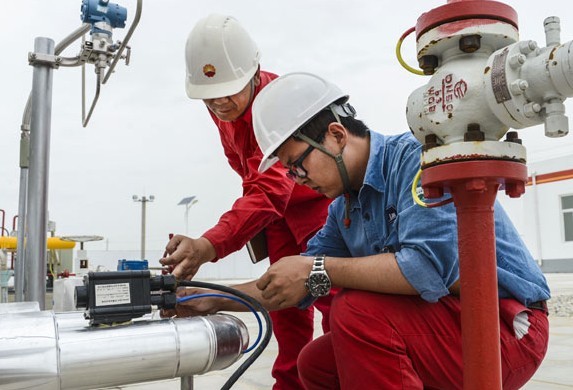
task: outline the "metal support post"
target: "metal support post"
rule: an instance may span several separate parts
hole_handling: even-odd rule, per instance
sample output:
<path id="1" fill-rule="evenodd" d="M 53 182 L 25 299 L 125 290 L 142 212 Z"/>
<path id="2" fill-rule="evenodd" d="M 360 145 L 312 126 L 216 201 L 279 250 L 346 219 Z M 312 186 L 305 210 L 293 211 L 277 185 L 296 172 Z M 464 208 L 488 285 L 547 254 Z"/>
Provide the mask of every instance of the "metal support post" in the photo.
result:
<path id="1" fill-rule="evenodd" d="M 144 198 L 141 203 L 142 203 L 141 214 L 141 259 L 144 260 L 145 258 L 145 247 L 146 225 L 146 205 L 145 196 Z"/>
<path id="2" fill-rule="evenodd" d="M 28 180 L 25 253 L 26 263 L 25 297 L 27 301 L 37 301 L 41 309 L 45 309 L 46 267 L 47 254 L 46 247 L 47 207 L 49 167 L 49 155 L 51 124 L 52 94 L 52 86 L 53 72 L 52 65 L 44 63 L 34 63 L 32 95 L 32 109 L 30 143 L 30 170 Z M 48 38 L 39 37 L 35 39 L 34 53 L 54 55 L 54 41 Z"/>
<path id="3" fill-rule="evenodd" d="M 146 202 L 153 202 L 155 198 L 153 194 L 148 197 L 144 196 L 140 197 L 136 195 L 133 195 L 132 198 L 134 202 L 141 202 L 142 206 L 141 211 L 141 260 L 145 259 L 145 251 L 146 229 Z"/>

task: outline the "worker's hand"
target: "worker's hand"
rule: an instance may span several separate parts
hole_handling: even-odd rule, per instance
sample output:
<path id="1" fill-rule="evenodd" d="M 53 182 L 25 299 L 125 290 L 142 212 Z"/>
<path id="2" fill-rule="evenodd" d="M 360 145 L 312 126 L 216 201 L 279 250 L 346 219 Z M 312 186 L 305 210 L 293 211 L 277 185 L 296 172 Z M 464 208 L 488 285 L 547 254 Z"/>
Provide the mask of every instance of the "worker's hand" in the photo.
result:
<path id="1" fill-rule="evenodd" d="M 180 235 L 174 235 L 166 245 L 164 257 L 159 260 L 162 265 L 174 267 L 171 273 L 178 279 L 191 280 L 198 271 L 200 266 L 216 257 L 216 253 L 212 244 L 205 238 L 194 239 Z"/>
<path id="2" fill-rule="evenodd" d="M 219 311 L 218 306 L 218 299 L 213 297 L 197 297 L 177 304 L 175 309 L 161 310 L 161 317 L 183 317 L 200 316 L 213 314 Z M 178 298 L 201 294 L 208 294 L 212 293 L 221 294 L 219 291 L 196 288 L 179 288 L 176 293 Z"/>
<path id="3" fill-rule="evenodd" d="M 291 256 L 283 258 L 270 266 L 266 273 L 261 276 L 255 285 L 260 289 L 263 298 L 269 301 L 272 307 L 283 308 L 296 306 L 308 293 L 305 283 L 312 268 L 313 261 L 311 257 L 301 256 Z"/>

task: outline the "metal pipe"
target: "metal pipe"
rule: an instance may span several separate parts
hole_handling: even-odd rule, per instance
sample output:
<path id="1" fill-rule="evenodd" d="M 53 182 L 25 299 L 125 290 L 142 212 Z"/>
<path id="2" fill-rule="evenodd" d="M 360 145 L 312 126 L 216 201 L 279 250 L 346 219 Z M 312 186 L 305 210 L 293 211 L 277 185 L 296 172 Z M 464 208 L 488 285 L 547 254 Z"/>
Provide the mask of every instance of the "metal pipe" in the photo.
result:
<path id="1" fill-rule="evenodd" d="M 501 355 L 499 337 L 500 332 L 499 321 L 499 306 L 495 246 L 495 232 L 493 206 L 499 185 L 496 181 L 489 182 L 481 181 L 470 190 L 465 189 L 463 183 L 452 192 L 456 206 L 458 225 L 458 240 L 460 271 L 461 310 L 464 389 L 502 389 L 501 370 Z"/>
<path id="2" fill-rule="evenodd" d="M 422 174 L 422 184 L 425 196 L 429 198 L 440 196 L 446 190 L 451 193 L 456 207 L 458 230 L 458 244 L 460 276 L 461 324 L 462 333 L 463 369 L 463 389 L 485 390 L 502 389 L 499 312 L 499 302 L 497 278 L 496 243 L 494 217 L 494 206 L 497 192 L 501 184 L 505 184 L 506 192 L 510 197 L 518 197 L 524 193 L 527 171 L 525 164 L 510 161 L 482 160 L 449 163 L 425 168 Z"/>
<path id="3" fill-rule="evenodd" d="M 101 86 L 101 75 L 104 69 L 100 68 L 97 68 L 96 75 L 96 88 L 95 95 L 93 100 L 89 111 L 87 117 L 82 117 L 83 121 L 82 123 L 83 127 L 86 127 L 90 119 L 96 104 L 99 98 Z M 85 98 L 82 94 L 82 114 L 85 113 Z"/>
<path id="4" fill-rule="evenodd" d="M 54 55 L 58 55 L 77 39 L 81 37 L 90 30 L 91 26 L 88 22 L 82 25 L 82 26 L 75 30 L 68 36 L 58 43 L 55 47 L 54 51 Z M 32 93 L 30 93 L 26 105 L 23 115 L 21 128 L 23 129 L 29 130 L 31 113 L 31 105 Z"/>
<path id="5" fill-rule="evenodd" d="M 221 314 L 203 317 L 135 321 L 129 325 L 121 325 L 103 328 L 89 327 L 81 312 L 54 313 L 50 311 L 0 315 L 0 326 L 3 330 L 0 336 L 0 375 L 3 387 L 11 390 L 37 388 L 50 390 L 89 389 L 114 386 L 180 377 L 186 377 L 228 367 L 237 361 L 248 343 L 248 334 L 245 324 L 235 317 Z"/>
<path id="6" fill-rule="evenodd" d="M 102 83 L 105 84 L 111 75 L 116 65 L 120 58 L 122 53 L 130 39 L 135 29 L 139 22 L 141 16 L 142 8 L 142 0 L 138 0 L 137 3 L 136 13 L 134 17 L 134 20 L 123 41 L 121 44 L 119 49 L 105 76 Z"/>
<path id="7" fill-rule="evenodd" d="M 28 175 L 28 153 L 26 153 L 26 167 L 21 167 L 20 172 L 19 195 L 19 200 L 18 217 L 16 259 L 14 279 L 15 297 L 15 302 L 21 302 L 25 301 L 24 291 L 25 289 L 25 266 L 26 262 L 25 249 L 25 223 L 27 191 Z M 26 149 L 29 150 L 29 131 L 23 131 L 21 136 L 26 138 L 28 146 Z M 21 157 L 22 155 L 22 148 L 21 150 Z"/>
<path id="8" fill-rule="evenodd" d="M 38 301 L 42 310 L 45 306 L 46 264 L 46 241 L 48 186 L 50 134 L 51 130 L 52 92 L 53 70 L 50 64 L 34 64 L 32 95 L 31 133 L 30 140 L 30 171 L 28 181 L 29 186 L 27 199 L 25 255 L 27 260 L 25 265 L 26 271 L 25 291 L 26 299 L 32 301 Z M 35 41 L 34 49 L 35 53 L 54 55 L 54 41 L 48 38 L 38 37 Z"/>
<path id="9" fill-rule="evenodd" d="M 24 286 L 26 256 L 25 251 L 25 226 L 27 207 L 26 201 L 28 194 L 29 158 L 30 126 L 32 107 L 32 92 L 30 92 L 23 114 L 21 128 L 20 157 L 20 174 L 19 197 L 18 215 L 20 216 L 18 222 L 18 242 L 14 281 L 15 285 L 15 301 L 20 302 L 25 301 L 24 292 L 25 284 Z M 90 24 L 84 24 L 74 31 L 55 46 L 53 54 L 58 55 L 72 43 L 87 32 L 91 26 Z"/>
<path id="10" fill-rule="evenodd" d="M 181 390 L 192 390 L 194 389 L 194 385 L 193 376 L 187 376 L 181 378 L 180 387 Z"/>
<path id="11" fill-rule="evenodd" d="M 1 209 L 0 208 L 0 212 L 2 213 L 2 218 L 1 233 L 2 237 L 4 235 L 5 225 L 5 210 Z"/>
<path id="12" fill-rule="evenodd" d="M 560 25 L 560 21 L 559 17 L 553 16 L 554 17 L 549 17 L 544 20 L 544 27 L 546 38 L 546 45 L 547 47 L 560 45 L 560 41 L 561 39 L 560 34 L 561 30 Z"/>

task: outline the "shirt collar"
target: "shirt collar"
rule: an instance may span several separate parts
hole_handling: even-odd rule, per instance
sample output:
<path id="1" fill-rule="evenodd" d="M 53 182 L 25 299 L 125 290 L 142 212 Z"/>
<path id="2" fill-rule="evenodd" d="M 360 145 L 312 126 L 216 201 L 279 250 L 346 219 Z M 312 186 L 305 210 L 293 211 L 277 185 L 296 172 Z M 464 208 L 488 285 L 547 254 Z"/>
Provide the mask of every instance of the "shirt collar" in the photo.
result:
<path id="1" fill-rule="evenodd" d="M 370 131 L 370 154 L 362 188 L 367 185 L 379 192 L 383 192 L 385 188 L 385 178 L 383 174 L 383 165 L 385 154 L 385 137 L 381 134 L 376 132 Z"/>

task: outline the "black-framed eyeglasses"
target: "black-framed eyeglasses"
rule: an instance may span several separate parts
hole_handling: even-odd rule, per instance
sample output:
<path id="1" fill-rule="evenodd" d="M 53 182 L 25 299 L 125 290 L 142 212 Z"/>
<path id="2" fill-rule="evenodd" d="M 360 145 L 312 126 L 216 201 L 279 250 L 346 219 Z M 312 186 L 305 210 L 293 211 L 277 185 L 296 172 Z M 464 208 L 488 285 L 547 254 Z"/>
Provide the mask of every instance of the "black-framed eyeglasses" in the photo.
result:
<path id="1" fill-rule="evenodd" d="M 309 146 L 298 159 L 288 166 L 287 177 L 294 180 L 297 178 L 303 179 L 307 177 L 307 173 L 306 169 L 302 165 L 304 159 L 316 148 L 310 144 Z"/>

